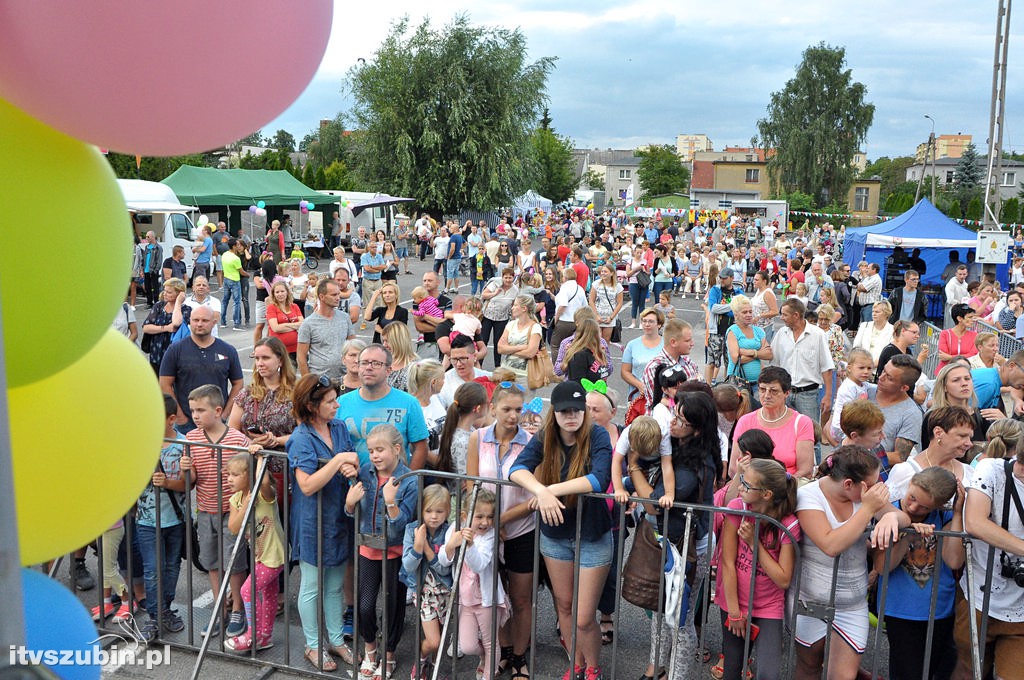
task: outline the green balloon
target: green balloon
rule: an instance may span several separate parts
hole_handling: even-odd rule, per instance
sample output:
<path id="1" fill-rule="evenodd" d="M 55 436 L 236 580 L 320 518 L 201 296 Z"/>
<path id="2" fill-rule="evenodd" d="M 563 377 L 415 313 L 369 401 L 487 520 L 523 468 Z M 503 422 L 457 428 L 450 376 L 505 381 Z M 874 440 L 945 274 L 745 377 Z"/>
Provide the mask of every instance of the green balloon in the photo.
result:
<path id="1" fill-rule="evenodd" d="M 13 388 L 43 379 L 74 363 L 92 348 L 109 328 L 125 296 L 130 280 L 132 243 L 131 224 L 122 195 L 108 163 L 95 147 L 75 140 L 35 120 L 4 100 L 0 100 L 0 178 L 0 205 L 4 206 L 5 247 L 0 249 L 0 305 L 8 385 Z M 88 263 L 85 271 L 71 272 L 62 263 L 68 248 L 77 262 Z M 64 244 L 63 249 L 49 250 L 36 247 L 51 241 Z"/>

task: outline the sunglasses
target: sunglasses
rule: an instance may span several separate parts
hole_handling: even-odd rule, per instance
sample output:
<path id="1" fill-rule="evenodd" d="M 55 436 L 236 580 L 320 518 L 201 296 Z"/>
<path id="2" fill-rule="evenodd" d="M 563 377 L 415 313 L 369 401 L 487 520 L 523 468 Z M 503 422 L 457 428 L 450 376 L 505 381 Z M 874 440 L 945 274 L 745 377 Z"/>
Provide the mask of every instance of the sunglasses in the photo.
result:
<path id="1" fill-rule="evenodd" d="M 317 384 L 310 393 L 311 399 L 315 400 L 315 394 L 321 390 L 328 388 L 333 387 L 333 384 L 329 377 L 325 374 L 322 374 L 318 377 Z"/>

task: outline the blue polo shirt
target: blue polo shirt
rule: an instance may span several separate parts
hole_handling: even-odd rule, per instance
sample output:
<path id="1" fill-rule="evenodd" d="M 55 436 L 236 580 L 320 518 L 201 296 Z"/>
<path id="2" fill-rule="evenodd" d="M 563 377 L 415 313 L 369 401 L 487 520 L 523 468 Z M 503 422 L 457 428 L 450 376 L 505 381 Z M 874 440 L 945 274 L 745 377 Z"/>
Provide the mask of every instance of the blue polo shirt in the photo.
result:
<path id="1" fill-rule="evenodd" d="M 365 266 L 382 266 L 385 264 L 383 256 L 373 251 L 367 251 L 361 255 L 360 260 L 361 267 L 363 267 L 363 280 L 381 280 L 381 272 L 370 273 L 365 270 Z"/>
<path id="2" fill-rule="evenodd" d="M 971 375 L 975 393 L 977 397 L 979 408 L 995 408 L 999 407 L 1001 400 L 1000 390 L 1002 386 L 998 368 L 971 369 Z"/>

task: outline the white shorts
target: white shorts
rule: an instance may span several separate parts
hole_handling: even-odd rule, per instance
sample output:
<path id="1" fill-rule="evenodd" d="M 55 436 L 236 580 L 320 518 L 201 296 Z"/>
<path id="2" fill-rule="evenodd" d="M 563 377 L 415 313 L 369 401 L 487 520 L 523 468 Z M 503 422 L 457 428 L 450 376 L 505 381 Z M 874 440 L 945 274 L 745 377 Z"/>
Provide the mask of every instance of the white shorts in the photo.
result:
<path id="1" fill-rule="evenodd" d="M 266 315 L 267 305 L 266 301 L 256 301 L 255 306 L 255 323 L 258 324 L 266 323 Z"/>
<path id="2" fill-rule="evenodd" d="M 836 633 L 841 636 L 856 653 L 863 654 L 865 650 L 869 632 L 869 619 L 867 603 L 865 601 L 854 608 L 837 609 L 832 626 Z M 804 647 L 809 647 L 824 638 L 826 633 L 826 624 L 822 620 L 801 615 L 796 618 L 795 640 Z"/>

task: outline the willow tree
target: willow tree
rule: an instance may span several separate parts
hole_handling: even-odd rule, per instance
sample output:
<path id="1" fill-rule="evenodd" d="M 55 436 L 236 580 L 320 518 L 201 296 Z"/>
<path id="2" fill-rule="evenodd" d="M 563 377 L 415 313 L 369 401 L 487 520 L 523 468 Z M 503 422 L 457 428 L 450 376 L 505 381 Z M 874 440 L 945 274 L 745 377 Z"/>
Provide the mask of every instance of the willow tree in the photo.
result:
<path id="1" fill-rule="evenodd" d="M 554 62 L 550 57 L 528 63 L 526 39 L 518 30 L 471 25 L 464 14 L 438 32 L 426 20 L 412 31 L 407 18 L 397 21 L 370 61 L 351 68 L 347 81 L 355 101 L 351 116 L 361 133 L 356 144 L 357 168 L 364 186 L 414 198 L 425 209 L 453 213 L 464 208 L 489 209 L 510 204 L 512 199 L 525 191 L 536 171 L 530 145 L 531 132 L 546 102 L 545 85 Z"/>
<path id="2" fill-rule="evenodd" d="M 805 50 L 795 75 L 782 90 L 772 93 L 766 117 L 758 121 L 760 141 L 771 155 L 768 166 L 774 192 L 799 190 L 814 197 L 820 206 L 835 201 L 844 201 L 857 172 L 852 163 L 855 153 L 862 147 L 873 119 L 874 105 L 865 101 L 866 86 L 853 80 L 851 70 L 846 67 L 845 48 L 831 47 L 822 42 Z"/>

